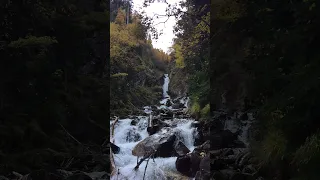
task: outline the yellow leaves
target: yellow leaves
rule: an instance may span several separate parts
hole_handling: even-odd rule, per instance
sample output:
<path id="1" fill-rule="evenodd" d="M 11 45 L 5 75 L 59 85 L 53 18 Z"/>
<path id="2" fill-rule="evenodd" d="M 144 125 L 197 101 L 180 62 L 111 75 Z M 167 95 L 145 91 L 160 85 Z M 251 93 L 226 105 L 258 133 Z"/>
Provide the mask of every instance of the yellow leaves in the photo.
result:
<path id="1" fill-rule="evenodd" d="M 133 34 L 131 30 L 132 29 L 134 25 L 130 25 L 122 27 L 119 25 L 114 23 L 110 23 L 110 52 L 111 60 L 115 59 L 113 58 L 118 58 L 126 55 L 126 48 L 129 48 L 134 47 L 138 45 L 138 41 L 136 37 Z"/>
<path id="2" fill-rule="evenodd" d="M 207 104 L 203 109 L 202 108 L 200 113 L 202 117 L 209 116 L 210 112 L 210 104 Z"/>
<path id="3" fill-rule="evenodd" d="M 155 59 L 162 62 L 166 62 L 166 61 L 168 62 L 170 60 L 168 55 L 163 51 L 159 49 L 152 49 L 152 53 Z"/>
<path id="4" fill-rule="evenodd" d="M 179 68 L 183 68 L 185 66 L 184 61 L 183 53 L 182 50 L 181 45 L 177 44 L 174 44 L 173 48 L 175 52 L 176 67 L 177 66 Z"/>
<path id="5" fill-rule="evenodd" d="M 121 25 L 125 25 L 126 15 L 124 11 L 120 9 L 118 9 L 118 13 L 115 20 L 115 23 Z"/>
<path id="6" fill-rule="evenodd" d="M 200 23 L 196 26 L 195 31 L 197 33 L 208 33 L 209 35 L 210 31 L 210 26 L 207 25 L 210 24 L 210 13 L 209 11 L 206 15 L 201 17 L 202 21 L 201 19 Z"/>

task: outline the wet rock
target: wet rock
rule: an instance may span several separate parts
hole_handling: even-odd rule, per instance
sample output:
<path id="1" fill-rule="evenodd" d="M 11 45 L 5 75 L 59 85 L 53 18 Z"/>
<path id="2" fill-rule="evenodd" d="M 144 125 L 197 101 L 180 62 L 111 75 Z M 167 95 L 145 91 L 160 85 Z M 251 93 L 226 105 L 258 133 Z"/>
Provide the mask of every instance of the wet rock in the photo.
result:
<path id="1" fill-rule="evenodd" d="M 166 142 L 162 143 L 157 149 L 155 154 L 154 157 L 171 157 L 176 155 L 177 153 L 174 147 L 175 139 L 176 141 L 176 136 L 174 135 L 172 136 L 169 137 L 171 138 L 168 138 Z"/>
<path id="2" fill-rule="evenodd" d="M 195 178 L 197 180 L 209 180 L 210 178 L 210 156 L 208 153 L 201 161 L 199 167 L 200 170 L 197 172 L 198 176 L 197 178 L 197 174 Z"/>
<path id="3" fill-rule="evenodd" d="M 166 103 L 166 107 L 167 105 L 168 107 L 172 105 L 171 101 L 169 99 Z"/>
<path id="4" fill-rule="evenodd" d="M 92 178 L 84 173 L 83 172 L 80 172 L 76 173 L 68 177 L 66 180 L 92 180 Z"/>
<path id="5" fill-rule="evenodd" d="M 139 120 L 137 119 L 133 119 L 130 124 L 133 126 L 136 126 L 138 124 Z"/>
<path id="6" fill-rule="evenodd" d="M 195 176 L 198 170 L 199 172 L 199 167 L 201 160 L 201 156 L 197 153 L 190 153 L 183 156 L 179 156 L 176 161 L 176 167 L 177 171 L 184 175 L 191 177 L 195 177 Z"/>
<path id="7" fill-rule="evenodd" d="M 156 133 L 160 130 L 160 126 L 156 125 L 155 125 L 151 127 L 149 127 L 148 126 L 147 131 L 149 135 L 152 135 Z"/>
<path id="8" fill-rule="evenodd" d="M 159 119 L 156 124 L 160 126 L 161 128 L 165 127 L 169 127 L 171 126 L 167 123 Z"/>
<path id="9" fill-rule="evenodd" d="M 177 153 L 175 152 L 174 147 L 174 143 L 176 139 L 176 137 L 174 133 L 171 128 L 164 128 L 158 133 L 150 136 L 146 138 L 137 144 L 132 151 L 132 155 L 140 157 L 145 157 L 150 155 L 156 152 L 155 157 L 169 157 Z"/>
<path id="10" fill-rule="evenodd" d="M 177 141 L 175 144 L 174 148 L 175 148 L 176 153 L 180 156 L 182 156 L 190 152 L 190 151 L 181 141 Z"/>
<path id="11" fill-rule="evenodd" d="M 114 154 L 118 154 L 120 152 L 120 148 L 111 142 L 110 141 L 110 146 L 112 151 Z"/>
<path id="12" fill-rule="evenodd" d="M 191 123 L 191 127 L 198 128 L 202 127 L 201 126 L 201 123 L 199 121 L 195 121 Z"/>
<path id="13" fill-rule="evenodd" d="M 180 103 L 174 103 L 172 106 L 173 109 L 177 109 L 184 108 L 184 104 L 183 104 L 179 102 Z"/>
<path id="14" fill-rule="evenodd" d="M 195 135 L 194 146 L 198 146 L 204 143 L 204 139 L 203 134 L 201 131 L 196 132 L 198 131 L 195 131 L 196 135 L 195 133 L 194 137 Z"/>
<path id="15" fill-rule="evenodd" d="M 129 142 L 136 142 L 142 139 L 141 138 L 141 137 L 139 133 L 136 133 L 138 132 L 134 129 L 131 129 L 127 132 L 126 137 L 126 141 Z"/>
<path id="16" fill-rule="evenodd" d="M 207 141 L 200 145 L 196 147 L 195 146 L 194 152 L 195 152 L 199 153 L 204 151 L 207 152 L 210 150 L 210 142 L 208 139 Z"/>
<path id="17" fill-rule="evenodd" d="M 173 113 L 170 111 L 167 112 L 163 114 L 160 114 L 160 118 L 163 119 L 172 119 L 173 117 Z"/>

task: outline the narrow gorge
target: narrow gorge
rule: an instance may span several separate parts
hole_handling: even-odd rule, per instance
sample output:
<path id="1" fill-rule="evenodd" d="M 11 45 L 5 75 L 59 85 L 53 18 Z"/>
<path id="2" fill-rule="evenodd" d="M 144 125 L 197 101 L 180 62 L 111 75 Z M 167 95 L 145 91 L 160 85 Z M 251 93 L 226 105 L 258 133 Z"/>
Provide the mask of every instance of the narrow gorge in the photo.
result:
<path id="1" fill-rule="evenodd" d="M 135 180 L 159 180 L 188 179 L 203 180 L 210 179 L 210 171 L 216 179 L 225 180 L 239 178 L 257 178 L 257 171 L 249 161 L 251 157 L 248 151 L 248 131 L 253 119 L 252 114 L 236 114 L 232 117 L 221 111 L 215 113 L 214 121 L 210 125 L 211 131 L 205 126 L 209 125 L 196 120 L 189 115 L 189 97 L 179 97 L 173 100 L 168 94 L 168 87 L 170 80 L 168 74 L 164 74 L 164 79 L 162 100 L 157 104 L 143 107 L 145 113 L 134 116 L 130 115 L 124 118 L 113 117 L 110 123 L 111 161 L 112 167 L 112 180 L 122 179 Z"/>

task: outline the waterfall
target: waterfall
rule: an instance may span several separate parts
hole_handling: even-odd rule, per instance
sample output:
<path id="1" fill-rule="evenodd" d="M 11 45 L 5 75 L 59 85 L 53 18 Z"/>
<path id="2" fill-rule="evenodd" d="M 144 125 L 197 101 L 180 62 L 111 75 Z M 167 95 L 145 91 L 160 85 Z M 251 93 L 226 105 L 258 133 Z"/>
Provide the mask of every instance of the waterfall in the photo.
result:
<path id="1" fill-rule="evenodd" d="M 169 80 L 170 82 L 168 74 L 165 74 L 164 77 L 163 92 L 163 98 L 165 98 L 169 97 L 168 92 L 168 90 Z"/>
<path id="2" fill-rule="evenodd" d="M 161 104 L 165 105 L 169 99 L 171 102 L 170 96 L 168 94 L 168 88 L 170 80 L 168 74 L 164 74 L 164 83 L 162 88 L 163 90 L 163 98 L 160 102 L 160 104 Z"/>
<path id="3" fill-rule="evenodd" d="M 152 111 L 151 106 L 145 106 L 144 109 L 149 116 L 138 116 L 134 118 L 119 119 L 114 131 L 114 144 L 121 148 L 119 154 L 114 154 L 114 161 L 118 171 L 111 179 L 112 180 L 122 179 L 133 180 L 142 180 L 144 175 L 145 167 L 147 162 L 145 160 L 135 172 L 134 168 L 137 163 L 137 157 L 132 155 L 132 151 L 135 146 L 149 136 L 147 129 Z M 192 126 L 194 119 L 174 118 L 171 120 L 163 120 L 171 127 L 168 127 L 176 136 L 190 151 L 194 150 L 195 137 L 197 133 L 197 128 Z M 158 157 L 148 162 L 148 166 L 146 172 L 146 180 L 152 179 L 153 180 L 164 180 L 168 179 L 167 173 L 173 172 L 177 172 L 175 164 L 177 157 L 172 157 L 162 158 Z M 171 100 L 167 92 L 168 90 L 169 79 L 168 74 L 164 74 L 163 95 L 163 99 L 160 103 L 165 105 L 160 105 L 165 107 L 167 100 Z M 165 128 L 150 136 L 156 137 L 168 129 Z M 183 98 L 182 102 L 187 104 L 190 98 Z M 131 122 L 135 120 L 135 124 Z M 159 110 L 159 106 L 155 106 L 157 107 Z M 111 125 L 113 122 L 110 122 Z"/>

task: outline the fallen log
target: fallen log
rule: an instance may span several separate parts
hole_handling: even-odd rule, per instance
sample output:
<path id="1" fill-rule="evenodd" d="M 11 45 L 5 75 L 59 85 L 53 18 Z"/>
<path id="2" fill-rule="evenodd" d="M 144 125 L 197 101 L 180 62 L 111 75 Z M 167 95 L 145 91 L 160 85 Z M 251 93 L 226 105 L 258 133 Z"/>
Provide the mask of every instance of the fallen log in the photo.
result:
<path id="1" fill-rule="evenodd" d="M 114 133 L 115 125 L 118 121 L 119 119 L 119 117 L 116 117 L 116 119 L 114 123 L 112 125 L 112 132 L 111 130 L 112 133 L 110 139 L 110 141 L 114 143 L 115 141 L 113 137 L 114 137 Z"/>

